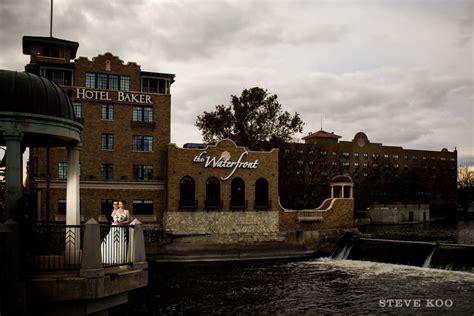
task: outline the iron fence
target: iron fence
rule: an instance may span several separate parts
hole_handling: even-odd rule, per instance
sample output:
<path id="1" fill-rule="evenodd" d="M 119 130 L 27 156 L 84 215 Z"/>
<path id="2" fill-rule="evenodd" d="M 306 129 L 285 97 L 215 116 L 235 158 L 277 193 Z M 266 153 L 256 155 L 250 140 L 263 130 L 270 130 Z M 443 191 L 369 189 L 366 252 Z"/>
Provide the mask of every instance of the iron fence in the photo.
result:
<path id="1" fill-rule="evenodd" d="M 101 239 L 101 253 L 103 266 L 106 267 L 122 265 L 131 263 L 131 256 L 129 252 L 129 229 L 133 225 L 100 225 Z"/>
<path id="2" fill-rule="evenodd" d="M 28 254 L 28 261 L 30 270 L 62 270 L 77 269 L 81 267 L 82 243 L 85 227 L 84 225 L 68 225 L 48 223 L 40 223 L 31 227 L 31 234 L 27 243 L 29 249 Z"/>

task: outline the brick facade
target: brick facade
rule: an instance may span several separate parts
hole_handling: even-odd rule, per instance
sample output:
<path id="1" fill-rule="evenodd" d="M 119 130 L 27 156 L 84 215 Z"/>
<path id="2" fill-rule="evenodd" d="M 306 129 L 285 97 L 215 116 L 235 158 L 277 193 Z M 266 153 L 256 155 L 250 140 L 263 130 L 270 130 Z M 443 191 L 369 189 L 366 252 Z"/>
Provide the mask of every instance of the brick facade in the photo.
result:
<path id="1" fill-rule="evenodd" d="M 124 199 L 133 215 L 143 220 L 161 223 L 162 215 L 166 207 L 165 185 L 166 181 L 165 161 L 166 147 L 170 141 L 170 112 L 171 102 L 170 87 L 174 79 L 174 75 L 161 73 L 143 72 L 140 66 L 133 62 L 125 63 L 109 52 L 91 59 L 80 57 L 71 62 L 68 58 L 75 55 L 78 44 L 63 40 L 28 37 L 28 47 L 24 48 L 24 53 L 32 56 L 25 70 L 44 75 L 61 85 L 77 109 L 77 120 L 83 124 L 83 129 L 80 154 L 80 194 L 81 214 L 86 220 L 91 217 L 106 220 L 101 209 L 103 200 Z M 34 203 L 40 220 L 52 220 L 60 218 L 58 202 L 66 197 L 64 174 L 60 174 L 60 164 L 67 164 L 67 150 L 63 148 L 52 148 L 32 148 L 30 155 L 29 176 L 35 189 Z M 53 47 L 60 45 L 59 57 L 42 56 L 48 46 Z M 138 204 L 146 201 L 148 207 L 152 206 L 152 211 L 134 210 L 134 200 Z M 150 88 L 144 84 L 145 80 L 150 80 L 162 86 Z M 136 114 L 146 112 L 148 116 L 144 121 Z M 93 81 L 85 79 L 87 74 L 95 76 Z M 72 80 L 61 81 L 61 78 L 68 78 L 72 73 Z M 104 148 L 104 136 L 107 142 Z"/>

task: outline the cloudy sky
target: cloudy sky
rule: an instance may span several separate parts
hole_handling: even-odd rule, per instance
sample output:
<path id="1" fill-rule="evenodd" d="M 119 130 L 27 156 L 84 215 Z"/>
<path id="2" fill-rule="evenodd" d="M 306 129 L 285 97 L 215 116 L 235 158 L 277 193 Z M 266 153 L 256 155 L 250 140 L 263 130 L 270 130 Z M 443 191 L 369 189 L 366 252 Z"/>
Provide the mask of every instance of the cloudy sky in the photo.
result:
<path id="1" fill-rule="evenodd" d="M 177 74 L 172 89 L 172 141 L 180 145 L 186 142 L 201 142 L 201 134 L 194 125 L 197 116 L 204 111 L 212 111 L 217 104 L 229 104 L 231 94 L 239 95 L 244 88 L 259 86 L 277 95 L 285 110 L 299 113 L 305 124 L 303 135 L 321 129 L 321 116 L 324 129 L 341 135 L 343 140 L 351 140 L 358 131 L 366 132 L 370 141 L 412 149 L 440 150 L 444 147 L 458 150 L 459 163 L 474 165 L 474 134 L 473 15 L 474 5 L 472 0 L 391 0 L 334 0 L 330 1 L 248 0 L 221 1 L 215 0 L 160 0 L 54 0 L 53 37 L 80 42 L 78 56 L 93 57 L 108 51 L 126 61 L 137 62 L 143 71 L 161 72 Z M 22 54 L 21 40 L 23 35 L 49 36 L 50 0 L 3 0 L 0 4 L 0 69 L 23 70 L 29 58 Z"/>

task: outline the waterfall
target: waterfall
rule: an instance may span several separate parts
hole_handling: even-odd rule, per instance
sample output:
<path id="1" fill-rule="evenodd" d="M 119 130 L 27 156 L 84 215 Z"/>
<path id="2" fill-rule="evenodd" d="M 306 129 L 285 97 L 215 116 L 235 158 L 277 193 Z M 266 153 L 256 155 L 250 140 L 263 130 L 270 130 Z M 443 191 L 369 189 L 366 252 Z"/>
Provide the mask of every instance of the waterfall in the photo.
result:
<path id="1" fill-rule="evenodd" d="M 333 259 L 338 260 L 342 260 L 347 259 L 351 250 L 353 246 L 353 244 L 349 245 L 345 245 L 341 251 L 334 255 L 333 253 L 332 257 Z"/>
<path id="2" fill-rule="evenodd" d="M 430 267 L 432 258 L 434 253 L 435 253 L 436 249 L 436 247 L 434 247 L 433 250 L 429 256 L 428 256 L 423 265 L 423 267 L 428 268 Z"/>

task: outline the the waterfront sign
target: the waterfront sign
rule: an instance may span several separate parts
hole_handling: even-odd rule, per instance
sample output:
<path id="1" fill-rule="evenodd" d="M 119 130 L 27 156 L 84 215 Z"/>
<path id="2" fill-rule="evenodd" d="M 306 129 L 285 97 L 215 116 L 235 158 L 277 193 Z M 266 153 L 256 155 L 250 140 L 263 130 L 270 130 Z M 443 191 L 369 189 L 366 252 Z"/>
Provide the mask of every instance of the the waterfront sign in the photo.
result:
<path id="1" fill-rule="evenodd" d="M 248 151 L 244 151 L 239 157 L 237 161 L 230 161 L 230 153 L 226 151 L 223 152 L 219 158 L 207 155 L 207 151 L 203 151 L 198 155 L 193 158 L 193 163 L 204 163 L 204 169 L 209 167 L 214 168 L 227 168 L 232 170 L 227 176 L 220 178 L 224 181 L 228 179 L 235 173 L 237 169 L 257 169 L 259 163 L 258 159 L 248 162 L 243 162 L 242 160 L 244 156 L 248 155 Z"/>
<path id="2" fill-rule="evenodd" d="M 93 100 L 102 101 L 111 101 L 126 102 L 142 104 L 152 104 L 151 97 L 150 95 L 144 94 L 134 93 L 130 93 L 122 91 L 117 91 L 117 97 L 114 101 L 111 96 L 110 91 L 96 90 L 87 89 L 83 88 L 76 88 L 76 98 L 79 99 Z"/>

